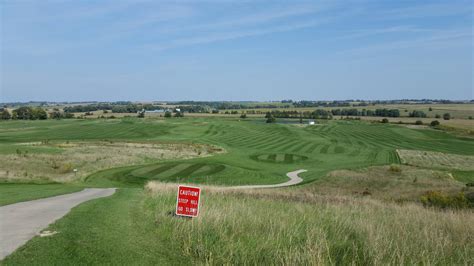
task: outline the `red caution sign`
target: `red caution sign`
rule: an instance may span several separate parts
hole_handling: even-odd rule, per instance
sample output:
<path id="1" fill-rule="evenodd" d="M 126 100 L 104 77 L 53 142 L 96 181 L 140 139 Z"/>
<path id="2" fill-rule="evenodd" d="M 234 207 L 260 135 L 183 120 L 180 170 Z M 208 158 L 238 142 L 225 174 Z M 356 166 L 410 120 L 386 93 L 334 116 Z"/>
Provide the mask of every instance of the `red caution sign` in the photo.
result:
<path id="1" fill-rule="evenodd" d="M 179 186 L 178 190 L 176 210 L 176 215 L 191 217 L 197 217 L 199 210 L 199 201 L 201 192 L 200 188 L 196 187 L 184 186 Z"/>

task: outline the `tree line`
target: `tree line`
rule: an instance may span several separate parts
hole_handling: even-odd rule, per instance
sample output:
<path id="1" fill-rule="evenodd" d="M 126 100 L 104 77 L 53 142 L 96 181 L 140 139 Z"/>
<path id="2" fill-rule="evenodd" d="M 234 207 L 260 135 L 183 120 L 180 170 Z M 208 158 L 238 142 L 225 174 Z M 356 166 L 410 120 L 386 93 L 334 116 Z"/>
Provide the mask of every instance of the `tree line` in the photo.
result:
<path id="1" fill-rule="evenodd" d="M 5 108 L 0 108 L 0 120 L 45 120 L 49 118 L 51 119 L 74 118 L 74 115 L 71 113 L 62 112 L 58 109 L 53 109 L 53 111 L 48 113 L 43 108 L 39 107 L 34 107 L 24 106 L 13 110 L 11 113 Z"/>

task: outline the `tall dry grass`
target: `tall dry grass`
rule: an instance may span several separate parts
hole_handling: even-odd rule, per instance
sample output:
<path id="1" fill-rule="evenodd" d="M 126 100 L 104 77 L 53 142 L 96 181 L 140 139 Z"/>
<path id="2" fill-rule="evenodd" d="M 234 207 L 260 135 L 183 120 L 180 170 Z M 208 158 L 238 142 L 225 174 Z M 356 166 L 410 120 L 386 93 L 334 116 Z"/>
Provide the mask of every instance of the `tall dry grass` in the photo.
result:
<path id="1" fill-rule="evenodd" d="M 367 198 L 322 196 L 308 191 L 301 193 L 299 189 L 243 190 L 206 186 L 202 186 L 202 199 L 199 217 L 191 220 L 169 216 L 175 205 L 177 185 L 152 182 L 146 186 L 150 208 L 155 210 L 157 226 L 168 228 L 171 232 L 168 240 L 177 253 L 190 259 L 195 264 L 309 264 L 313 265 L 328 264 L 361 264 L 366 265 L 389 264 L 439 264 L 473 265 L 474 261 L 474 215 L 472 211 L 441 211 L 425 208 L 417 204 L 411 203 L 400 205 Z"/>
<path id="2" fill-rule="evenodd" d="M 0 179 L 26 179 L 30 180 L 41 179 L 45 179 L 62 182 L 80 179 L 100 170 L 127 165 L 141 164 L 172 159 L 185 159 L 205 156 L 224 151 L 209 145 L 193 144 L 174 144 L 152 143 L 113 142 L 99 141 L 91 141 L 89 142 L 34 143 L 26 143 L 18 145 L 17 153 L 11 154 L 0 154 Z M 26 152 L 28 146 L 35 146 L 32 148 L 48 148 L 53 149 L 57 152 L 51 153 Z M 72 169 L 78 169 L 77 174 Z"/>

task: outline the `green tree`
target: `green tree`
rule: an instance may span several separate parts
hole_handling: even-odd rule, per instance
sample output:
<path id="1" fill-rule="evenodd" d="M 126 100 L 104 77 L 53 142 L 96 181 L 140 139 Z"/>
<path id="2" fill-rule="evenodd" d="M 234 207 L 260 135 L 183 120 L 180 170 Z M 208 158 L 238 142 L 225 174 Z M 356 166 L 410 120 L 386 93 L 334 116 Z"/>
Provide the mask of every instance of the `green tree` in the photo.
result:
<path id="1" fill-rule="evenodd" d="M 48 118 L 48 114 L 47 113 L 44 109 L 37 107 L 38 108 L 34 108 L 32 112 L 32 119 L 36 120 L 37 119 L 42 120 L 46 120 Z"/>
<path id="2" fill-rule="evenodd" d="M 431 127 L 435 127 L 440 125 L 440 122 L 436 120 L 435 120 L 431 122 L 430 125 Z"/>
<path id="3" fill-rule="evenodd" d="M 274 123 L 276 120 L 274 116 L 269 112 L 268 112 L 265 117 L 267 118 L 266 121 L 266 123 Z"/>
<path id="4" fill-rule="evenodd" d="M 9 111 L 5 108 L 0 112 L 0 120 L 7 120 L 11 119 L 11 115 Z"/>
<path id="5" fill-rule="evenodd" d="M 172 115 L 171 112 L 167 111 L 166 111 L 164 115 L 165 118 L 169 118 L 173 116 Z"/>
<path id="6" fill-rule="evenodd" d="M 57 111 L 52 111 L 54 112 L 50 112 L 49 115 L 50 119 L 61 119 L 62 117 L 62 116 L 61 112 Z"/>
<path id="7" fill-rule="evenodd" d="M 20 107 L 12 111 L 12 117 L 13 119 L 24 120 L 28 120 L 33 119 L 33 111 L 31 107 L 27 107 L 23 106 L 25 107 Z"/>
<path id="8" fill-rule="evenodd" d="M 450 120 L 451 116 L 450 113 L 444 113 L 443 115 L 443 119 L 446 120 Z"/>

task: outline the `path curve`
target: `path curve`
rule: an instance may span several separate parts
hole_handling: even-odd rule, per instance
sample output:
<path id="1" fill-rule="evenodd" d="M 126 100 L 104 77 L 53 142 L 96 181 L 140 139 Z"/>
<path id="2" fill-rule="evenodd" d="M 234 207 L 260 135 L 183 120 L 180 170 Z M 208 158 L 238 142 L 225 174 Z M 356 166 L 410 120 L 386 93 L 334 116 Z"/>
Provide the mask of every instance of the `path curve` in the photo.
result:
<path id="1" fill-rule="evenodd" d="M 238 189 L 250 189 L 269 188 L 277 188 L 290 186 L 298 184 L 304 181 L 303 180 L 300 176 L 299 178 L 298 174 L 308 171 L 304 169 L 302 169 L 287 173 L 287 176 L 291 179 L 288 181 L 283 183 L 270 185 L 253 185 L 235 186 L 229 187 L 227 188 Z"/>
<path id="2" fill-rule="evenodd" d="M 116 188 L 97 189 L 99 188 L 87 188 L 79 192 L 61 195 L 47 198 L 12 204 L 0 207 L 0 261 L 39 233 L 50 224 L 67 214 L 72 208 L 86 201 L 93 199 L 110 196 L 115 193 Z"/>

